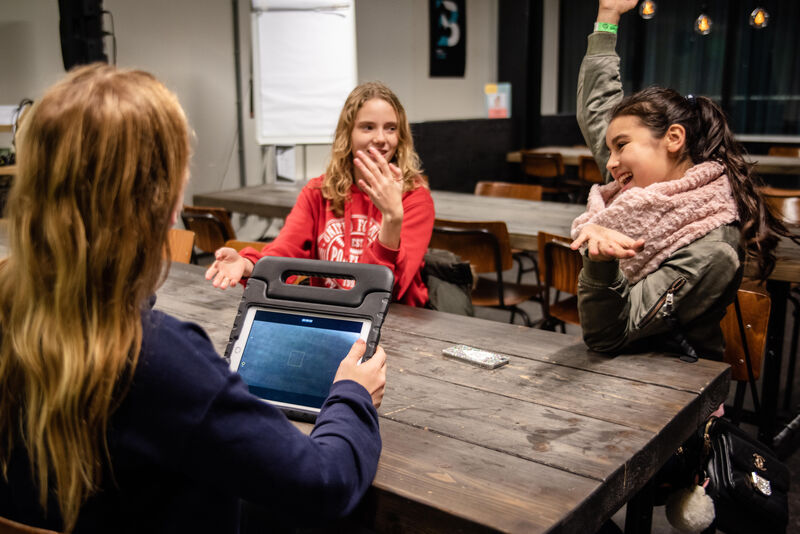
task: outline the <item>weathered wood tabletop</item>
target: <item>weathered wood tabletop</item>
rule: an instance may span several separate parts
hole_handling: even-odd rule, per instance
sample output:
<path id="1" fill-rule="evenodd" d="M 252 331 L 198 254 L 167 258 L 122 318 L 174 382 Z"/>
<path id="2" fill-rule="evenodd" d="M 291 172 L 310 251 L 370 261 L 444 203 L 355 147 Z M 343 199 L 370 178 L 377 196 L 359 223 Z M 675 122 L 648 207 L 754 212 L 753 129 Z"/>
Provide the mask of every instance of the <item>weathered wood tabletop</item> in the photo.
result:
<path id="1" fill-rule="evenodd" d="M 686 364 L 674 356 L 652 353 L 612 358 L 590 352 L 577 337 L 393 304 L 383 328 L 381 342 L 388 355 L 387 391 L 380 411 L 383 452 L 372 490 L 362 504 L 359 516 L 376 532 L 593 532 L 644 485 L 695 427 L 725 399 L 728 388 L 728 365 L 708 361 Z M 242 289 L 216 291 L 202 277 L 202 268 L 174 263 L 168 281 L 159 289 L 156 307 L 183 319 L 203 325 L 220 353 L 224 350 Z M 458 342 L 510 355 L 509 365 L 489 371 L 442 358 L 442 349 Z"/>
<path id="2" fill-rule="evenodd" d="M 507 222 L 512 247 L 535 251 L 537 247 L 537 236 L 539 231 L 568 236 L 572 220 L 584 211 L 585 207 L 578 204 L 478 196 L 472 194 L 433 190 L 432 194 L 437 218 L 467 221 L 496 220 Z M 195 205 L 219 206 L 233 212 L 254 214 L 266 217 L 285 217 L 294 205 L 301 186 L 294 184 L 269 184 L 213 193 L 197 194 L 192 198 Z"/>

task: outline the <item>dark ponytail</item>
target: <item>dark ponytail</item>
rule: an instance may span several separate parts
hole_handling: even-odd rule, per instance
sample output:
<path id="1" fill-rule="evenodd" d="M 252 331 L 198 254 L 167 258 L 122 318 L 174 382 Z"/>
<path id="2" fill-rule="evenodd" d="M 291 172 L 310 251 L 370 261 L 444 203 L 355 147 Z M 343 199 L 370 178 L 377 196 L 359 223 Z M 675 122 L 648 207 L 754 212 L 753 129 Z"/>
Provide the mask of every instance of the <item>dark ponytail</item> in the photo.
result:
<path id="1" fill-rule="evenodd" d="M 678 124 L 684 127 L 686 134 L 685 146 L 681 158 L 689 158 L 694 165 L 707 161 L 716 161 L 723 165 L 730 182 L 739 215 L 742 247 L 757 261 L 757 277 L 764 281 L 775 267 L 775 252 L 780 236 L 793 237 L 782 222 L 769 211 L 763 198 L 757 189 L 762 183 L 752 172 L 751 167 L 744 159 L 742 147 L 735 139 L 722 109 L 709 98 L 689 95 L 685 98 L 672 89 L 651 87 L 624 98 L 611 112 L 611 119 L 620 116 L 637 116 L 656 138 L 663 138 L 671 125 Z"/>

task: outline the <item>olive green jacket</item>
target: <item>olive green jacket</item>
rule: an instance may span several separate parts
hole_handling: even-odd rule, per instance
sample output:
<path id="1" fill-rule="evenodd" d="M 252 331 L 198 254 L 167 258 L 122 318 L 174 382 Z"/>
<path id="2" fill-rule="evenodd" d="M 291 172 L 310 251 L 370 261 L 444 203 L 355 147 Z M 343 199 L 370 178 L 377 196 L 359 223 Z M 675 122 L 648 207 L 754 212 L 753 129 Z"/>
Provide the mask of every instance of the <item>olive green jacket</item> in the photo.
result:
<path id="1" fill-rule="evenodd" d="M 653 350 L 681 353 L 672 323 L 667 320 L 668 313 L 676 318 L 683 335 L 700 357 L 721 360 L 724 344 L 719 324 L 728 305 L 733 301 L 742 276 L 743 254 L 740 244 L 740 233 L 737 225 L 724 225 L 675 252 L 653 272 L 635 284 L 629 284 L 616 261 L 596 262 L 584 256 L 578 291 L 579 311 L 584 340 L 592 350 L 612 353 Z M 619 58 L 615 52 L 616 34 L 596 32 L 589 36 L 587 53 L 582 62 L 579 76 L 577 117 L 580 128 L 598 163 L 609 178 L 605 167 L 609 154 L 605 141 L 609 112 L 622 98 L 622 87 L 619 74 Z"/>

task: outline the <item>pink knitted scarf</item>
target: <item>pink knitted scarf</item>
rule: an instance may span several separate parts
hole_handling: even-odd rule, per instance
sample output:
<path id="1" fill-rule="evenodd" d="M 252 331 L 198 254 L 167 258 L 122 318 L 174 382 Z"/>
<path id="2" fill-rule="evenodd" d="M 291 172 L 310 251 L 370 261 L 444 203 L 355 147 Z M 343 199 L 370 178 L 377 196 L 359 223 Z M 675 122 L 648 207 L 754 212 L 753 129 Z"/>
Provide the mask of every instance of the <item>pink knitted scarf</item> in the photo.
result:
<path id="1" fill-rule="evenodd" d="M 677 250 L 702 237 L 715 228 L 738 220 L 738 212 L 729 181 L 720 163 L 708 161 L 691 167 L 682 178 L 664 182 L 658 182 L 644 188 L 632 188 L 618 194 L 622 186 L 617 182 L 593 186 L 589 194 L 586 211 L 572 222 L 571 236 L 576 238 L 584 226 L 591 223 L 616 230 L 634 239 L 645 239 L 644 249 L 632 258 L 620 260 L 620 268 L 630 283 L 635 283 L 657 269 L 661 263 Z"/>

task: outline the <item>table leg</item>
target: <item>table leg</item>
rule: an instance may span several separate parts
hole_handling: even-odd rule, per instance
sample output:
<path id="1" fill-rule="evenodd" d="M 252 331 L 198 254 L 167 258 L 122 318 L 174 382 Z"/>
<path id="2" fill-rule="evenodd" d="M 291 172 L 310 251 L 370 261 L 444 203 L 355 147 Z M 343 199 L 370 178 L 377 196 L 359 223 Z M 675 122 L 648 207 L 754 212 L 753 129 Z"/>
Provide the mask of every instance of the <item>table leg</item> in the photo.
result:
<path id="1" fill-rule="evenodd" d="M 655 492 L 655 485 L 652 478 L 631 499 L 627 504 L 625 526 L 625 534 L 650 534 L 652 526 L 652 520 Z"/>
<path id="2" fill-rule="evenodd" d="M 771 298 L 771 307 L 762 382 L 762 388 L 761 411 L 759 425 L 759 440 L 771 447 L 776 431 L 777 408 L 780 384 L 780 378 L 788 293 L 791 285 L 787 282 L 774 280 L 768 280 L 766 286 Z"/>

